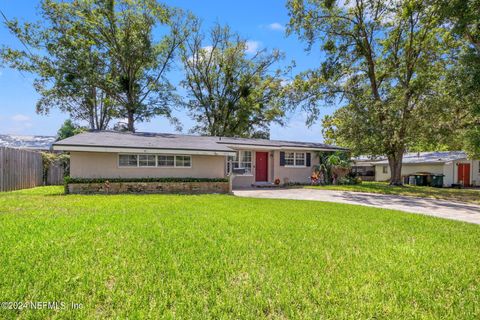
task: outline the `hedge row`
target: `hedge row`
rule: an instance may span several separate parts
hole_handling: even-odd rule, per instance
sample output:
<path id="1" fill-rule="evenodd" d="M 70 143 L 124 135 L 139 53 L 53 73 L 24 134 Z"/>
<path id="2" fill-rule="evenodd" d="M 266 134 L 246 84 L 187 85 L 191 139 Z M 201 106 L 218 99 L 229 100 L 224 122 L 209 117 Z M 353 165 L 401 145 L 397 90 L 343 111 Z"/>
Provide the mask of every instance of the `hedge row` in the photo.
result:
<path id="1" fill-rule="evenodd" d="M 228 182 L 228 178 L 191 178 L 187 177 L 183 178 L 175 178 L 171 177 L 159 178 L 77 178 L 65 177 L 65 184 L 72 184 L 95 183 L 104 183 L 107 181 L 111 183 L 130 182 L 190 182 Z"/>

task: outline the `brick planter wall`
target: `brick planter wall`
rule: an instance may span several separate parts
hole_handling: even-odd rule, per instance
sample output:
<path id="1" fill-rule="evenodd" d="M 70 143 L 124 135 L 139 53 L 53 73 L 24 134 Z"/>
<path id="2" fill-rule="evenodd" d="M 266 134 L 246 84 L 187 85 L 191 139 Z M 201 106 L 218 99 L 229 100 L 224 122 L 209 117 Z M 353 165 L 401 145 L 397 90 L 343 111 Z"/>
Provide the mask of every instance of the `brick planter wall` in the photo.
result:
<path id="1" fill-rule="evenodd" d="M 231 192 L 229 182 L 111 182 L 109 183 L 69 183 L 67 186 L 69 194 L 116 194 L 129 193 L 152 194 L 165 193 L 192 194 L 221 193 L 226 194 Z"/>

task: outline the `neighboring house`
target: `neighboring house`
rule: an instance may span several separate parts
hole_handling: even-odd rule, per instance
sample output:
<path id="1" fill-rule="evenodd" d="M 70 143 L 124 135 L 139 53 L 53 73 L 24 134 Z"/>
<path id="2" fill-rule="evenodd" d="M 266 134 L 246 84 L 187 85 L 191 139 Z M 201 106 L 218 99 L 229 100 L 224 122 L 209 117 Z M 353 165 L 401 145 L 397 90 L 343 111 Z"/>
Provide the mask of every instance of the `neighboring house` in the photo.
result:
<path id="1" fill-rule="evenodd" d="M 233 187 L 245 187 L 256 183 L 260 184 L 271 183 L 278 178 L 283 183 L 309 183 L 313 167 L 319 162 L 316 152 L 321 151 L 331 152 L 345 149 L 319 143 L 298 142 L 261 139 L 234 138 L 152 133 L 135 133 L 108 131 L 94 131 L 82 133 L 54 143 L 53 150 L 70 152 L 70 176 L 80 178 L 122 178 L 167 177 L 222 178 L 230 174 L 232 168 L 243 168 L 245 172 L 234 177 Z"/>
<path id="2" fill-rule="evenodd" d="M 363 181 L 375 181 L 375 168 L 374 163 L 380 160 L 384 160 L 384 157 L 380 157 L 368 156 L 363 155 L 361 156 L 355 157 L 351 159 L 353 162 L 352 168 L 352 172 L 356 173 Z"/>
<path id="3" fill-rule="evenodd" d="M 457 184 L 468 186 L 480 186 L 480 160 L 469 160 L 465 152 L 461 151 L 446 151 L 444 152 L 424 152 L 406 153 L 403 158 L 402 165 L 402 175 L 405 179 L 406 183 L 410 176 L 443 176 L 443 186 L 451 186 Z M 370 163 L 375 169 L 375 181 L 386 181 L 390 179 L 390 169 L 388 164 L 388 160 L 384 158 L 378 161 L 373 159 Z M 356 166 L 357 161 L 354 159 Z M 362 161 L 357 162 L 362 164 Z"/>
<path id="4" fill-rule="evenodd" d="M 5 147 L 23 149 L 37 150 L 42 151 L 46 151 L 50 150 L 52 145 L 55 141 L 57 137 L 51 136 L 36 136 L 20 135 L 16 135 L 0 134 L 0 147 Z"/>

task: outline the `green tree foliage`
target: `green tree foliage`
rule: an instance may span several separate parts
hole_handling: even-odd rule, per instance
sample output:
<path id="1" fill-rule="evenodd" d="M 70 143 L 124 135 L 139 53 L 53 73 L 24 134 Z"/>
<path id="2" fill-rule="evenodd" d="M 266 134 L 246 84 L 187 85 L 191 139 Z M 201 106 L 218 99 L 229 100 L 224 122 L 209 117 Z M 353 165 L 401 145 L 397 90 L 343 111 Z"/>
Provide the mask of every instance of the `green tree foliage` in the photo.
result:
<path id="1" fill-rule="evenodd" d="M 283 81 L 286 71 L 278 69 L 273 71 L 273 66 L 284 57 L 277 49 L 271 52 L 263 50 L 253 53 L 247 53 L 247 42 L 238 35 L 232 32 L 228 26 L 223 27 L 219 25 L 214 26 L 207 36 L 200 31 L 200 26 L 197 22 L 196 30 L 188 40 L 182 51 L 182 59 L 185 71 L 185 78 L 182 82 L 182 86 L 187 90 L 189 100 L 185 103 L 197 125 L 191 131 L 207 135 L 224 136 L 257 137 L 269 137 L 269 124 L 273 122 L 282 124 L 285 108 L 283 97 Z"/>
<path id="2" fill-rule="evenodd" d="M 174 94 L 174 87 L 166 76 L 172 67 L 175 56 L 179 48 L 184 42 L 189 33 L 191 16 L 179 10 L 171 8 L 154 0 L 109 0 L 107 1 L 96 1 L 95 5 L 84 10 L 80 13 L 84 21 L 86 32 L 93 32 L 93 40 L 109 54 L 115 65 L 117 75 L 111 95 L 119 104 L 119 116 L 128 119 L 128 131 L 135 131 L 135 121 L 147 121 L 156 116 L 164 116 L 177 123 L 171 112 L 172 105 L 176 104 L 178 100 Z M 153 36 L 154 29 L 156 35 L 160 35 L 157 39 Z"/>
<path id="3" fill-rule="evenodd" d="M 173 87 L 167 77 L 167 73 L 171 70 L 175 54 L 188 35 L 190 15 L 152 0 L 106 0 L 102 1 L 76 0 L 70 2 L 43 0 L 40 5 L 43 22 L 21 24 L 15 20 L 8 25 L 11 31 L 32 50 L 19 50 L 3 47 L 2 56 L 9 66 L 37 74 L 35 86 L 42 97 L 37 106 L 39 112 L 48 112 L 51 107 L 58 107 L 63 111 L 70 113 L 71 118 L 89 121 L 91 129 L 105 129 L 112 117 L 128 119 L 128 130 L 135 131 L 135 121 L 147 121 L 157 115 L 165 116 L 175 122 L 171 114 L 171 105 L 177 102 Z M 154 37 L 153 29 L 158 37 Z"/>
<path id="4" fill-rule="evenodd" d="M 459 141 L 463 148 L 468 152 L 471 157 L 480 157 L 480 0 L 442 0 L 441 2 L 445 23 L 450 26 L 459 43 L 458 47 L 453 53 L 451 58 L 455 61 L 455 68 L 450 68 L 446 78 L 439 81 L 439 86 L 444 87 L 443 103 L 452 105 L 454 108 L 450 121 L 451 127 L 458 130 L 451 130 L 451 135 L 459 137 Z"/>
<path id="5" fill-rule="evenodd" d="M 289 31 L 296 34 L 307 43 L 309 51 L 318 42 L 325 57 L 319 68 L 307 71 L 298 76 L 293 85 L 296 97 L 311 114 L 314 120 L 320 105 L 342 103 L 343 107 L 324 120 L 324 133 L 327 139 L 352 149 L 354 154 L 364 153 L 387 156 L 392 174 L 390 184 L 402 185 L 401 175 L 402 157 L 408 146 L 416 140 L 419 133 L 433 120 L 432 115 L 441 112 L 441 108 L 425 110 L 430 107 L 422 102 L 424 97 L 432 93 L 434 81 L 444 69 L 446 64 L 444 42 L 449 41 L 447 32 L 441 25 L 437 8 L 432 1 L 420 0 L 391 1 L 377 0 L 345 0 L 341 5 L 336 1 L 289 0 L 287 6 L 291 17 Z"/>
<path id="6" fill-rule="evenodd" d="M 57 134 L 57 140 L 62 140 L 80 133 L 86 130 L 86 128 L 84 128 L 74 123 L 71 119 L 67 119 L 62 125 L 58 131 Z"/>
<path id="7" fill-rule="evenodd" d="M 43 21 L 35 23 L 21 23 L 15 19 L 6 24 L 9 29 L 25 46 L 20 49 L 5 47 L 1 49 L 0 55 L 10 67 L 35 74 L 34 87 L 41 97 L 37 103 L 37 113 L 48 114 L 53 107 L 69 114 L 72 119 L 87 121 L 91 129 L 101 130 L 106 129 L 112 117 L 116 115 L 114 103 L 107 93 L 105 86 L 114 76 L 113 71 L 114 67 L 106 52 L 96 44 L 84 31 L 84 22 L 78 13 L 85 4 L 81 1 L 75 1 L 71 3 L 60 3 L 49 0 L 43 0 L 40 5 L 40 12 Z"/>

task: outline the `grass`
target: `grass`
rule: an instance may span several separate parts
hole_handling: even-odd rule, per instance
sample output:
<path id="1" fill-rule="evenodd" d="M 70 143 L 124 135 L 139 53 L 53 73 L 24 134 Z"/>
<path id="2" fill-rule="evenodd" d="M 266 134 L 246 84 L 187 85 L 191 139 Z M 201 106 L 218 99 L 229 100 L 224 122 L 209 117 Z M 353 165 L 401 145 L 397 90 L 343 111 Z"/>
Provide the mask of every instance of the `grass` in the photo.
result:
<path id="1" fill-rule="evenodd" d="M 362 182 L 361 184 L 355 185 L 339 185 L 317 186 L 307 186 L 304 188 L 309 188 L 327 190 L 332 190 L 347 191 L 372 193 L 389 194 L 422 197 L 450 200 L 480 204 L 480 189 L 464 189 L 442 188 L 438 188 L 421 186 L 405 185 L 400 187 L 398 186 L 391 186 L 384 182 Z"/>
<path id="2" fill-rule="evenodd" d="M 240 198 L 224 195 L 187 196 L 183 195 L 62 195 L 62 187 L 46 187 L 0 194 L 0 301 L 56 301 L 68 304 L 64 310 L 12 310 L 0 309 L 0 319 L 87 318 L 265 319 L 363 319 L 367 318 L 390 319 L 480 319 L 480 226 L 368 207 L 306 201 Z M 69 307 L 71 303 L 82 303 L 80 310 Z"/>

